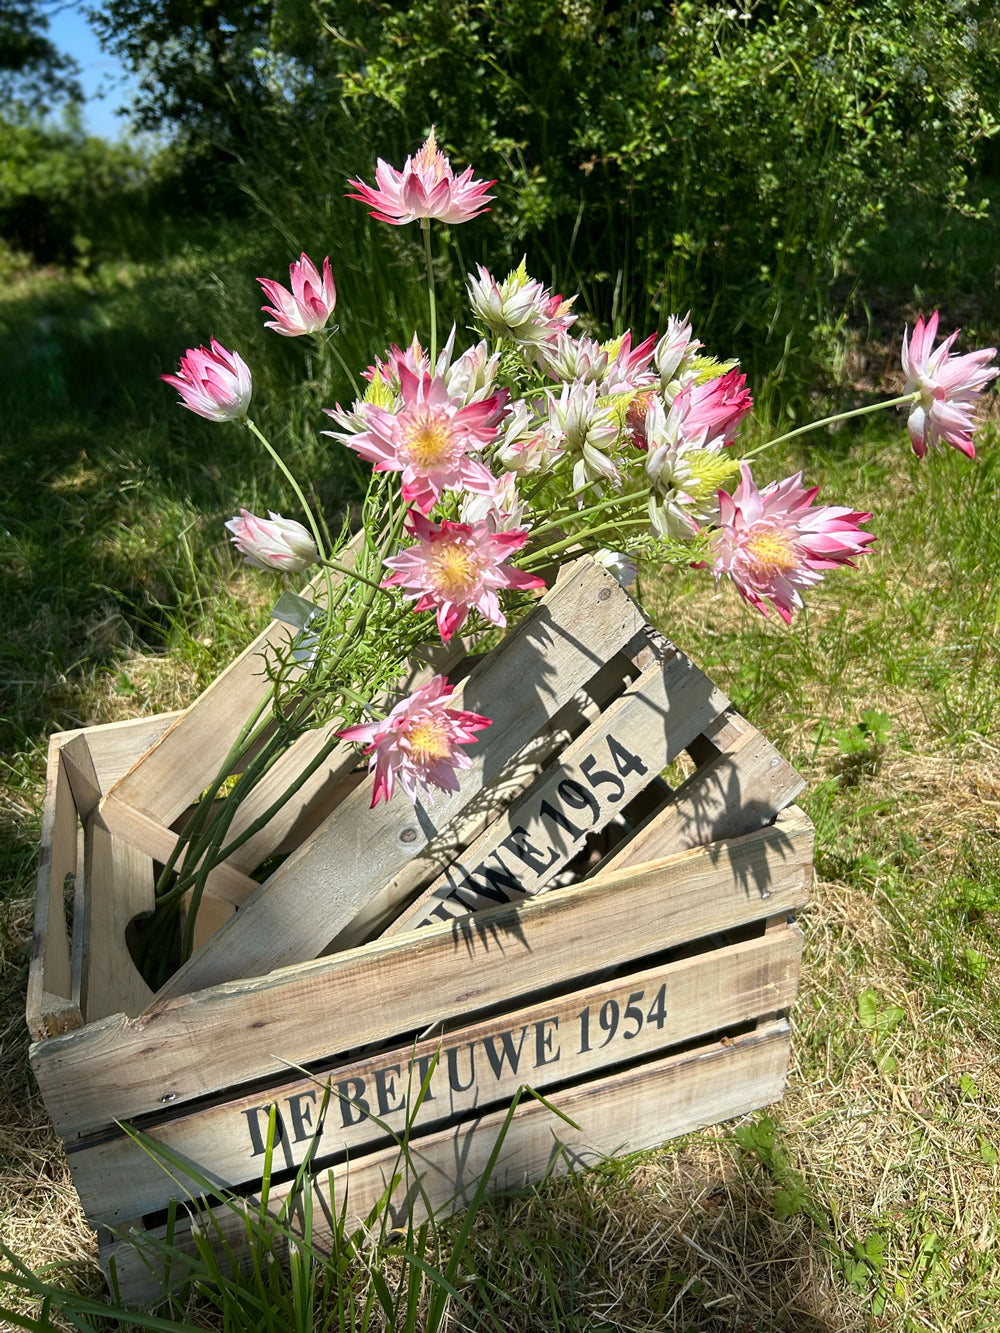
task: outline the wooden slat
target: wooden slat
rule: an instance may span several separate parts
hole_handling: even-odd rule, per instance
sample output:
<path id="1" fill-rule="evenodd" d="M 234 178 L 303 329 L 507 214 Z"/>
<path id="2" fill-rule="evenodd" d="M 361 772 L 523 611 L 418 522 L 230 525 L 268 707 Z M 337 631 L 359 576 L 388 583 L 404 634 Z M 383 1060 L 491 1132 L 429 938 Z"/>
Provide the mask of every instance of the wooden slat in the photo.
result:
<path id="1" fill-rule="evenodd" d="M 716 750 L 622 846 L 615 849 L 598 868 L 598 873 L 643 863 L 684 849 L 742 835 L 769 824 L 781 810 L 787 808 L 806 785 L 804 779 L 753 726 L 732 709 L 703 731 Z"/>
<path id="2" fill-rule="evenodd" d="M 588 836 L 601 830 L 727 706 L 728 701 L 687 657 L 671 648 L 666 659 L 654 660 L 621 698 L 609 706 L 598 720 L 571 744 L 506 813 L 495 821 L 385 932 L 390 935 L 432 924 L 436 920 L 460 917 L 504 900 L 511 901 L 542 890 L 583 847 Z"/>
<path id="3" fill-rule="evenodd" d="M 384 1132 L 360 1109 L 364 1104 L 396 1133 L 420 1134 L 449 1118 L 509 1102 L 522 1083 L 540 1091 L 559 1083 L 597 1077 L 619 1062 L 650 1058 L 680 1043 L 739 1024 L 790 1005 L 796 993 L 802 934 L 786 925 L 770 937 L 751 940 L 607 981 L 418 1043 L 386 1049 L 365 1060 L 348 1062 L 318 1080 L 300 1078 L 157 1124 L 144 1124 L 145 1132 L 221 1186 L 229 1187 L 259 1180 L 270 1104 L 277 1106 L 280 1128 L 275 1163 L 280 1170 L 300 1165 L 317 1131 L 325 1082 L 335 1089 L 324 1119 L 318 1152 L 325 1155 L 368 1150 L 384 1141 Z M 69 1160 L 75 1184 L 91 1222 L 111 1226 L 165 1207 L 171 1197 L 183 1197 L 178 1185 L 146 1151 L 123 1133 L 70 1151 Z M 415 1096 L 434 1061 L 427 1097 L 414 1109 Z M 350 1100 L 339 1103 L 337 1088 Z"/>
<path id="4" fill-rule="evenodd" d="M 172 712 L 148 718 L 134 719 L 59 734 L 61 758 L 66 766 L 80 818 L 86 820 L 103 795 L 164 733 L 184 713 Z"/>
<path id="5" fill-rule="evenodd" d="M 157 823 L 168 827 L 215 778 L 234 740 L 252 711 L 268 694 L 272 685 L 265 672 L 262 654 L 271 646 L 284 646 L 294 634 L 288 625 L 273 620 L 162 735 L 153 748 L 140 758 L 114 785 L 105 800 L 139 811 Z M 319 601 L 320 590 L 309 585 L 303 592 Z"/>
<path id="6" fill-rule="evenodd" d="M 334 746 L 313 775 L 304 782 L 295 793 L 281 801 L 282 796 L 305 769 L 333 740 L 341 722 L 335 721 L 325 727 L 311 729 L 298 738 L 274 764 L 240 804 L 227 835 L 227 842 L 236 838 L 274 804 L 280 801 L 280 808 L 267 824 L 227 858 L 227 864 L 246 873 L 277 852 L 294 831 L 300 836 L 290 851 L 329 815 L 357 783 L 349 777 L 360 761 L 356 746 Z M 401 694 L 409 693 L 437 673 L 447 674 L 468 652 L 468 640 L 454 639 L 447 645 L 439 644 L 421 651 L 428 661 L 412 660 L 399 688 Z"/>
<path id="7" fill-rule="evenodd" d="M 256 1077 L 275 1075 L 289 1059 L 303 1065 L 461 1013 L 474 1014 L 579 976 L 651 956 L 665 948 L 804 905 L 810 884 L 813 832 L 808 819 L 794 807 L 769 827 L 740 838 L 682 852 L 672 857 L 460 921 L 380 941 L 249 982 L 232 983 L 159 1004 L 135 1020 L 113 1017 L 32 1048 L 33 1068 L 57 1131 L 66 1139 L 164 1106 L 177 1105 Z"/>
<path id="8" fill-rule="evenodd" d="M 135 967 L 126 943 L 126 928 L 134 917 L 152 911 L 154 878 L 152 859 L 114 837 L 93 817 L 88 830 L 85 881 L 84 971 L 82 1005 L 87 1021 L 92 1022 L 111 1014 L 137 1015 L 148 1005 L 153 993 Z"/>
<path id="9" fill-rule="evenodd" d="M 142 812 L 118 802 L 103 800 L 95 816 L 108 831 L 140 852 L 162 863 L 168 863 L 177 843 L 177 833 Z M 207 886 L 218 896 L 235 905 L 243 904 L 259 887 L 259 883 L 224 861 L 213 868 L 207 878 Z"/>
<path id="10" fill-rule="evenodd" d="M 510 760 L 603 664 L 640 633 L 645 623 L 640 608 L 601 567 L 589 561 L 563 571 L 555 586 L 496 651 L 487 655 L 455 693 L 455 706 L 488 715 L 493 721 L 484 738 L 467 748 L 472 767 L 459 773 L 459 791 L 436 800 L 432 815 L 423 809 L 417 812 L 405 801 L 382 804 L 370 811 L 372 781 L 370 777 L 342 802 L 320 829 L 274 873 L 219 932 L 166 983 L 157 996 L 162 999 L 238 978 L 252 977 L 314 957 L 359 913 L 367 901 L 423 849 L 431 836 L 477 799 Z"/>
<path id="11" fill-rule="evenodd" d="M 537 1101 L 522 1101 L 513 1115 L 489 1183 L 493 1189 L 517 1188 L 546 1176 L 594 1164 L 607 1155 L 645 1149 L 699 1128 L 747 1114 L 780 1099 L 784 1090 L 789 1048 L 789 1025 L 779 1021 L 725 1044 L 668 1058 L 555 1095 L 553 1104 L 579 1128 L 574 1128 Z M 438 1216 L 466 1205 L 487 1168 L 489 1157 L 504 1125 L 505 1112 L 495 1112 L 478 1120 L 410 1143 L 410 1164 L 420 1183 L 420 1190 L 397 1149 L 384 1149 L 333 1173 L 320 1173 L 316 1184 L 321 1196 L 314 1211 L 315 1241 L 321 1246 L 331 1241 L 327 1218 L 346 1212 L 348 1231 L 357 1229 L 399 1172 L 402 1178 L 391 1194 L 391 1217 L 396 1226 L 405 1226 L 408 1215 L 420 1222 L 426 1201 Z M 113 1261 L 124 1299 L 135 1302 L 156 1295 L 156 1280 L 128 1242 L 117 1241 L 101 1253 L 106 1266 Z M 245 1253 L 246 1221 L 244 1210 L 219 1208 L 214 1215 L 223 1236 L 236 1254 Z M 276 1212 L 290 1190 L 287 1186 L 273 1188 L 269 1204 Z M 183 1221 L 174 1243 L 189 1246 Z"/>
<path id="12" fill-rule="evenodd" d="M 37 879 L 35 916 L 26 1005 L 26 1020 L 33 1037 L 37 1040 L 80 1027 L 84 1021 L 73 999 L 69 940 L 66 927 L 64 900 L 64 886 L 67 876 L 76 876 L 78 819 L 67 773 L 60 761 L 61 735 L 55 735 L 50 740 L 41 835 L 41 851 Z"/>

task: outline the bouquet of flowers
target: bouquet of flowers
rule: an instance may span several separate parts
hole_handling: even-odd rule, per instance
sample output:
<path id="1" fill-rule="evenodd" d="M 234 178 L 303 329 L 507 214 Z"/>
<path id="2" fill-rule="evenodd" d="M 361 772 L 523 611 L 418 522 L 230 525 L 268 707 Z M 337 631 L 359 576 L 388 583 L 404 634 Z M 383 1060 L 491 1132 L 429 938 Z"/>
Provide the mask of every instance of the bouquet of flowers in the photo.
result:
<path id="1" fill-rule="evenodd" d="M 486 211 L 493 184 L 453 170 L 432 134 L 400 171 L 379 160 L 375 187 L 354 179 L 352 195 L 388 225 L 420 224 L 427 258 L 428 338 L 392 347 L 367 367 L 352 406 L 327 408 L 329 437 L 373 464 L 359 532 L 331 535 L 281 458 L 251 419 L 252 375 L 243 358 L 216 342 L 186 352 L 177 374 L 164 376 L 189 409 L 210 420 L 239 422 L 252 433 L 287 478 L 302 509 L 301 519 L 241 512 L 226 525 L 249 564 L 293 575 L 313 570 L 312 604 L 286 648 L 269 654 L 270 699 L 249 718 L 222 770 L 189 819 L 157 884 L 158 916 L 167 922 L 184 894 L 190 906 L 182 953 L 190 953 L 194 915 L 208 874 L 263 822 L 227 837 L 235 808 L 294 740 L 310 727 L 330 727 L 330 739 L 295 779 L 303 783 L 344 741 L 359 745 L 374 776 L 372 805 L 402 792 L 414 803 L 457 788 L 459 771 L 470 766 L 466 748 L 490 725 L 490 717 L 456 708 L 446 674 L 433 674 L 402 698 L 397 684 L 422 644 L 507 626 L 526 613 L 560 564 L 589 552 L 628 585 L 640 561 L 687 563 L 731 584 L 749 605 L 790 622 L 806 592 L 831 570 L 865 555 L 873 542 L 868 513 L 822 503 L 800 473 L 760 486 L 750 458 L 802 432 L 883 408 L 906 408 L 912 447 L 919 457 L 945 443 L 973 458 L 974 409 L 979 396 L 998 373 L 993 348 L 955 355 L 955 332 L 937 344 L 938 312 L 902 337 L 903 394 L 799 428 L 744 452 L 738 436 L 753 403 L 738 364 L 708 355 L 686 317 L 670 316 L 664 333 L 601 342 L 574 334 L 574 303 L 529 276 L 524 263 L 501 280 L 482 267 L 467 282 L 474 341 L 463 347 L 453 326 L 439 349 L 430 232 L 432 220 L 455 226 Z M 269 327 L 282 336 L 330 340 L 337 295 L 329 257 L 319 269 L 305 253 L 290 266 L 290 287 L 262 277 Z M 234 768 L 241 776 L 217 799 Z"/>

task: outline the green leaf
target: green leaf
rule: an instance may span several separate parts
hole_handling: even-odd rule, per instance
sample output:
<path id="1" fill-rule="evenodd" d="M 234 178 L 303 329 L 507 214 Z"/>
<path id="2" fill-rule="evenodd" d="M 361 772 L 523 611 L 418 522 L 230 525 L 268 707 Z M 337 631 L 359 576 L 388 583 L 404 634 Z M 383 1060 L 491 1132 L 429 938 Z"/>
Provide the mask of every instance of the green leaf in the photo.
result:
<path id="1" fill-rule="evenodd" d="M 905 1018 L 905 1011 L 897 1005 L 884 1004 L 878 992 L 869 988 L 858 995 L 857 1008 L 859 1024 L 863 1029 L 876 1032 L 880 1036 L 889 1035 Z"/>

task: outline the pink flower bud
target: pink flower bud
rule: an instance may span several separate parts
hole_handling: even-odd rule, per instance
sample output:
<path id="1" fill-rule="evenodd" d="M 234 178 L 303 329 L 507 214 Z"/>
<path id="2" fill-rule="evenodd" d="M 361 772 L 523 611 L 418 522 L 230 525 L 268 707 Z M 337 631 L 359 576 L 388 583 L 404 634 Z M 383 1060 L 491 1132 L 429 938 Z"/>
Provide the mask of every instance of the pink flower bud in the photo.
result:
<path id="1" fill-rule="evenodd" d="M 325 327 L 336 306 L 337 295 L 328 256 L 324 259 L 322 278 L 314 263 L 304 253 L 289 267 L 291 291 L 276 281 L 263 278 L 256 279 L 273 305 L 261 307 L 263 311 L 276 317 L 264 325 L 283 336 L 292 337 L 316 332 Z"/>
<path id="2" fill-rule="evenodd" d="M 229 351 L 213 339 L 208 349 L 203 346 L 188 350 L 181 360 L 178 374 L 160 376 L 179 391 L 184 406 L 207 419 L 215 421 L 237 420 L 247 414 L 252 391 L 252 377 L 249 368 L 237 353 Z"/>
<path id="3" fill-rule="evenodd" d="M 313 537 L 300 522 L 285 519 L 271 510 L 267 521 L 242 508 L 239 516 L 228 521 L 225 526 L 233 534 L 232 542 L 252 567 L 263 569 L 274 569 L 292 574 L 307 569 L 317 562 L 318 554 Z"/>

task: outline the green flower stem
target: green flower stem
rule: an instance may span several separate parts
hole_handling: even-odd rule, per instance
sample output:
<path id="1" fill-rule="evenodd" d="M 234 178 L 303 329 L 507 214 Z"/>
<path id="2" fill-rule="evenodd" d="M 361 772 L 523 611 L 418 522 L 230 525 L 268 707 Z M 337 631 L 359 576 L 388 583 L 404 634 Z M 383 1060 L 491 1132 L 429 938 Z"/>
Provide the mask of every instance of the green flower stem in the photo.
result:
<path id="1" fill-rule="evenodd" d="M 583 550 L 596 550 L 604 543 L 593 539 L 600 533 L 620 533 L 623 527 L 648 527 L 648 517 L 619 519 L 613 522 L 592 527 L 586 534 L 577 534 L 567 537 L 548 546 L 532 550 L 530 556 L 519 562 L 519 567 L 525 570 L 541 567 L 550 562 L 553 555 L 576 546 Z"/>
<path id="2" fill-rule="evenodd" d="M 326 568 L 340 574 L 347 579 L 352 579 L 384 593 L 391 595 L 381 584 L 354 570 L 338 564 L 330 560 L 323 560 L 319 562 Z"/>
<path id="3" fill-rule="evenodd" d="M 771 448 L 812 430 L 856 418 L 887 409 L 917 402 L 921 395 L 918 390 L 911 393 L 824 418 L 792 430 L 772 439 L 742 455 L 744 460 L 755 456 Z"/>
<path id="4" fill-rule="evenodd" d="M 321 560 L 325 558 L 325 548 L 321 532 L 317 520 L 296 479 L 281 457 L 251 418 L 247 417 L 244 422 L 250 431 L 263 446 L 291 486 L 307 518 Z"/>
<path id="5" fill-rule="evenodd" d="M 220 789 L 245 750 L 258 741 L 272 721 L 270 716 L 263 716 L 269 711 L 271 700 L 266 696 L 257 706 L 242 728 L 223 760 L 214 780 L 206 790 L 188 824 L 180 835 L 158 879 L 154 892 L 157 898 L 166 896 L 165 891 L 180 855 L 194 841 L 200 837 Z"/>
<path id="6" fill-rule="evenodd" d="M 363 398 L 363 393 L 355 375 L 343 356 L 334 339 L 338 326 L 331 330 L 326 330 L 316 335 L 318 342 L 323 350 L 331 352 L 339 365 L 349 379 L 356 398 L 359 399 Z"/>
<path id="7" fill-rule="evenodd" d="M 532 529 L 531 534 L 532 540 L 536 540 L 539 535 L 553 529 L 561 529 L 567 521 L 572 520 L 577 522 L 613 509 L 617 506 L 623 506 L 623 500 L 626 504 L 628 498 L 616 493 L 607 499 L 579 509 L 567 508 L 546 522 Z"/>
<path id="8" fill-rule="evenodd" d="M 420 218 L 420 227 L 423 234 L 427 275 L 430 318 L 430 361 L 432 373 L 437 359 L 437 331 L 436 302 L 433 269 L 433 261 L 430 234 L 430 218 Z"/>

